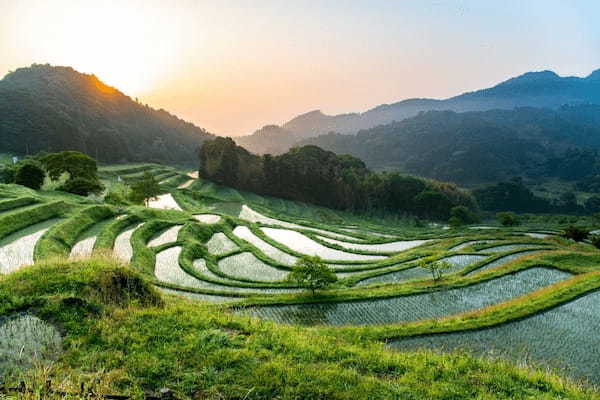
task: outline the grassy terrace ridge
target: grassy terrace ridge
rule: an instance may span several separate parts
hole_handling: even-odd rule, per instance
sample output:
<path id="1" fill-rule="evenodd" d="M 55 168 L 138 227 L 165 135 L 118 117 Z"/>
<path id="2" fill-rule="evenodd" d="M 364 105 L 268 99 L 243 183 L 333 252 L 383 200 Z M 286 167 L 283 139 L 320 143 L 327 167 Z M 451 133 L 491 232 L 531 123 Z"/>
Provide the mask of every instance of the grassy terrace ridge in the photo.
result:
<path id="1" fill-rule="evenodd" d="M 276 398 L 381 399 L 401 398 L 414 399 L 527 399 L 599 399 L 599 394 L 546 371 L 517 367 L 505 361 L 476 358 L 463 353 L 439 354 L 428 352 L 391 352 L 366 337 L 342 337 L 324 328 L 306 328 L 278 325 L 228 313 L 222 307 L 159 294 L 142 275 L 107 258 L 96 257 L 80 261 L 49 260 L 0 278 L 0 315 L 34 309 L 36 316 L 59 327 L 63 335 L 63 352 L 56 359 L 10 378 L 9 382 L 23 379 L 41 385 L 50 378 L 65 390 L 75 390 L 81 382 L 99 381 L 102 389 L 111 393 L 124 393 L 139 397 L 144 391 L 170 387 L 182 398 L 231 399 L 235 398 L 258 399 Z"/>

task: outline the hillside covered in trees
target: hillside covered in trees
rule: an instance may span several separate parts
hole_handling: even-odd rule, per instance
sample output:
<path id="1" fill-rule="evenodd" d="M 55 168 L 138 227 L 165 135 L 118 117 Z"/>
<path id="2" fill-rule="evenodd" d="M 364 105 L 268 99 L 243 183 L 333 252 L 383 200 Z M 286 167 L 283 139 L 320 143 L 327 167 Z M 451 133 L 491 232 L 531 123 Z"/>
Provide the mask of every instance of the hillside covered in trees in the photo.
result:
<path id="1" fill-rule="evenodd" d="M 473 210 L 477 209 L 476 202 L 472 196 L 453 185 L 405 176 L 395 173 L 375 173 L 369 170 L 361 160 L 351 156 L 335 154 L 315 146 L 307 146 L 295 148 L 284 154 L 277 156 L 257 156 L 238 146 L 230 138 L 217 138 L 203 144 L 199 154 L 201 176 L 214 182 L 238 189 L 338 209 L 363 212 L 389 212 L 397 214 L 410 214 L 439 219 L 448 219 L 452 208 L 456 206 L 464 206 Z"/>
<path id="2" fill-rule="evenodd" d="M 133 100 L 116 89 L 106 85 L 93 75 L 82 74 L 69 67 L 55 67 L 48 65 L 33 65 L 28 68 L 21 68 L 5 76 L 0 82 L 0 151 L 19 154 L 34 154 L 40 151 L 54 151 L 73 150 L 80 151 L 105 162 L 144 161 L 175 162 L 179 163 L 192 162 L 196 159 L 196 151 L 201 142 L 213 136 L 206 131 L 180 119 L 163 110 L 156 110 Z"/>
<path id="3" fill-rule="evenodd" d="M 594 105 L 564 106 L 556 110 L 547 109 L 525 108 L 479 112 L 457 113 L 449 111 L 434 111 L 422 113 L 416 117 L 362 131 L 355 135 L 345 135 L 332 133 L 309 139 L 300 143 L 315 145 L 339 154 L 350 154 L 364 160 L 368 167 L 376 169 L 394 169 L 421 176 L 464 184 L 487 183 L 497 182 L 519 176 L 534 178 L 547 176 L 575 180 L 598 174 L 600 141 L 600 106 Z"/>

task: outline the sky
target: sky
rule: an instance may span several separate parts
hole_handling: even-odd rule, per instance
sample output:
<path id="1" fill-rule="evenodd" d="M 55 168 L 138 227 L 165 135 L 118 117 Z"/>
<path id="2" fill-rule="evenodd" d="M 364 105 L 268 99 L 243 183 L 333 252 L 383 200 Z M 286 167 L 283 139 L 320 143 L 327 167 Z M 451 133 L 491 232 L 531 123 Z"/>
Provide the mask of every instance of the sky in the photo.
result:
<path id="1" fill-rule="evenodd" d="M 444 98 L 489 86 L 525 72 L 549 69 L 561 75 L 585 76 L 600 67 L 600 1 L 594 0 L 307 0 L 172 0 L 114 1 L 68 0 L 0 0 L 0 76 L 33 63 L 68 65 L 82 72 L 95 74 L 106 83 L 155 108 L 163 108 L 216 134 L 225 135 L 249 134 L 266 124 L 281 124 L 297 115 L 317 109 L 329 114 L 365 111 L 377 105 L 414 97 Z"/>

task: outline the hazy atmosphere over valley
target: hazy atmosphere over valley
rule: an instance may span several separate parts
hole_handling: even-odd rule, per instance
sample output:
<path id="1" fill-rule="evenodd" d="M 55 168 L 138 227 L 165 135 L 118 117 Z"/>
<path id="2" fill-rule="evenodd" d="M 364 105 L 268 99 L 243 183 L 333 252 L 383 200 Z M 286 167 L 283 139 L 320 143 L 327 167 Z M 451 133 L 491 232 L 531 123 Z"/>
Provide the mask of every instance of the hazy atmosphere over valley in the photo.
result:
<path id="1" fill-rule="evenodd" d="M 600 48 L 599 3 L 587 0 L 476 1 L 470 0 L 382 1 L 276 1 L 0 0 L 0 399 L 45 398 L 181 399 L 600 399 L 600 357 L 596 332 L 600 329 Z"/>

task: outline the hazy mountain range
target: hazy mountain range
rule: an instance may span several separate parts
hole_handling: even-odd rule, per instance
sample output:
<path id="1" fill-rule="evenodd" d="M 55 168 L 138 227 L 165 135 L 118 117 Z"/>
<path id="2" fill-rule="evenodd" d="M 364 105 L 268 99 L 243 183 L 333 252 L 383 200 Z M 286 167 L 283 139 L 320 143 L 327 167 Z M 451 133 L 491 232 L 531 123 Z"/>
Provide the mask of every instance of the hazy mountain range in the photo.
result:
<path id="1" fill-rule="evenodd" d="M 512 109 L 516 107 L 530 107 L 555 109 L 566 104 L 600 104 L 600 70 L 596 70 L 585 78 L 571 77 L 561 77 L 552 71 L 530 72 L 508 80 L 490 88 L 462 94 L 445 100 L 425 99 L 410 99 L 391 104 L 380 105 L 366 112 L 328 116 L 319 111 L 312 111 L 294 118 L 280 127 L 268 126 L 248 136 L 236 138 L 237 142 L 252 151 L 260 154 L 267 153 L 281 153 L 300 140 L 332 132 L 343 134 L 354 134 L 361 130 L 367 129 L 412 117 L 424 111 L 445 110 L 457 112 L 482 111 L 497 109 Z"/>

